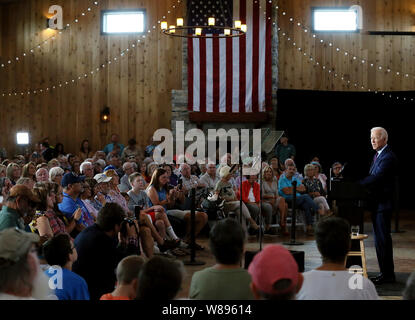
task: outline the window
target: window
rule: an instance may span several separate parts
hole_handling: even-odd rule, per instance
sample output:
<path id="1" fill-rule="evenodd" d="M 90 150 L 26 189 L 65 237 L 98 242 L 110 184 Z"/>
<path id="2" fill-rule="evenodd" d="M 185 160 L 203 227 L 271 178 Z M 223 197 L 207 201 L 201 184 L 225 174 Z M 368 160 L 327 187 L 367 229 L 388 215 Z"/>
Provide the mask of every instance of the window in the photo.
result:
<path id="1" fill-rule="evenodd" d="M 313 31 L 318 32 L 358 32 L 358 24 L 359 18 L 357 10 L 349 8 L 313 8 L 312 11 Z"/>
<path id="2" fill-rule="evenodd" d="M 26 132 L 18 132 L 16 136 L 17 140 L 17 144 L 20 145 L 28 145 L 29 143 L 29 134 Z"/>
<path id="3" fill-rule="evenodd" d="M 145 10 L 110 10 L 102 11 L 102 34 L 109 35 L 113 34 L 117 35 L 122 34 L 139 34 L 144 32 L 145 28 Z"/>

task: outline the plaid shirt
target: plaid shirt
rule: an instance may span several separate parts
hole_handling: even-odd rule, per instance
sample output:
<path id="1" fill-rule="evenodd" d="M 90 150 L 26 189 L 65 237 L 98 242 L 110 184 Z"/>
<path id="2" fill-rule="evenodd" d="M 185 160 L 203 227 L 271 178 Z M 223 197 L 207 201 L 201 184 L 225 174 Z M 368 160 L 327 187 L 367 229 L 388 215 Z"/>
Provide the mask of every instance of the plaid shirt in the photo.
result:
<path id="1" fill-rule="evenodd" d="M 36 212 L 36 217 L 44 216 L 48 219 L 53 235 L 56 235 L 60 233 L 66 233 L 66 228 L 64 222 L 59 218 L 58 218 L 53 210 L 48 210 L 44 212 L 37 211 L 39 212 Z"/>

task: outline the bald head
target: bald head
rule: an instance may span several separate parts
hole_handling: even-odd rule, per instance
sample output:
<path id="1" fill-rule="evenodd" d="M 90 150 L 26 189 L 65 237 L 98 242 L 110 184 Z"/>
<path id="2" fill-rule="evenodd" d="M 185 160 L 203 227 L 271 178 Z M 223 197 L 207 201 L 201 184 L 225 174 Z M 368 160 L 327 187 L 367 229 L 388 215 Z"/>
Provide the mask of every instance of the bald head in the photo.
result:
<path id="1" fill-rule="evenodd" d="M 371 130 L 371 143 L 374 150 L 378 151 L 382 149 L 387 144 L 388 140 L 388 134 L 386 130 L 384 128 L 380 127 L 376 127 L 372 129 Z"/>

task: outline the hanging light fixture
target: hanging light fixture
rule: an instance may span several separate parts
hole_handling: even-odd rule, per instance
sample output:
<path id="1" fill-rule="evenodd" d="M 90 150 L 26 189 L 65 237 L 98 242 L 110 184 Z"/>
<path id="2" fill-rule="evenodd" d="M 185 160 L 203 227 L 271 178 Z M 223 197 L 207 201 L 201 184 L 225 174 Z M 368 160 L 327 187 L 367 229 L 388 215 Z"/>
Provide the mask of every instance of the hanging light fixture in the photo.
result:
<path id="1" fill-rule="evenodd" d="M 176 20 L 176 25 L 172 25 L 168 26 L 168 22 L 163 20 L 160 24 L 160 28 L 162 33 L 169 36 L 187 38 L 220 38 L 239 37 L 244 36 L 247 32 L 247 28 L 246 24 L 243 24 L 241 20 L 237 20 L 232 22 L 233 26 L 219 26 L 217 20 L 214 16 L 210 16 L 207 20 L 207 25 L 201 26 L 186 26 L 183 18 L 179 16 Z M 222 10 L 223 14 L 227 11 Z"/>

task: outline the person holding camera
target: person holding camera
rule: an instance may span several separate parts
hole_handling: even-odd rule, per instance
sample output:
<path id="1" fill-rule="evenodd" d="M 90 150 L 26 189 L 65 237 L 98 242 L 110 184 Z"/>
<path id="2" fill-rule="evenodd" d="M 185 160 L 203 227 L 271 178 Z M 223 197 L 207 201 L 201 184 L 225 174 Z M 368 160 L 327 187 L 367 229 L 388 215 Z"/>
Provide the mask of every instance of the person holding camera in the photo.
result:
<path id="1" fill-rule="evenodd" d="M 131 255 L 140 255 L 140 250 L 138 240 L 140 238 L 143 249 L 147 256 L 151 257 L 154 244 L 151 237 L 151 233 L 149 229 L 145 227 L 139 226 L 137 219 L 128 218 L 123 210 L 117 203 L 107 203 L 100 211 L 97 220 L 95 224 L 83 230 L 76 238 L 74 243 L 78 254 L 78 259 L 73 265 L 73 271 L 85 279 L 88 285 L 91 300 L 99 300 L 103 294 L 113 291 L 116 281 L 115 269 L 120 261 L 125 257 Z"/>

